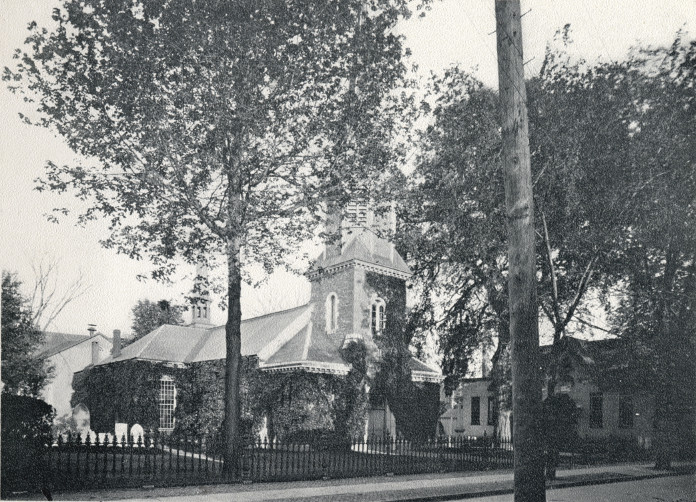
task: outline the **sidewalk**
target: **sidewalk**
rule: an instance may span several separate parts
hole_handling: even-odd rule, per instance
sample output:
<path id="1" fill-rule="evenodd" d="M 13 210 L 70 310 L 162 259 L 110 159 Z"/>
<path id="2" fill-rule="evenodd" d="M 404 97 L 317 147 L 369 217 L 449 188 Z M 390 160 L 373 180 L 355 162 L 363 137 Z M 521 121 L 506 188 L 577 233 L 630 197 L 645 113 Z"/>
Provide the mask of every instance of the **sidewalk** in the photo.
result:
<path id="1" fill-rule="evenodd" d="M 441 501 L 459 498 L 471 498 L 512 492 L 513 475 L 511 471 L 494 471 L 398 476 L 390 477 L 358 478 L 318 481 L 222 485 L 145 489 L 134 489 L 57 493 L 53 494 L 54 500 L 161 500 L 165 502 L 201 502 L 214 501 L 225 502 L 300 501 L 323 502 L 402 501 Z M 649 463 L 637 463 L 601 466 L 558 471 L 556 481 L 548 484 L 548 489 L 635 480 L 695 472 L 694 462 L 680 462 L 674 464 L 672 471 L 655 471 Z"/>

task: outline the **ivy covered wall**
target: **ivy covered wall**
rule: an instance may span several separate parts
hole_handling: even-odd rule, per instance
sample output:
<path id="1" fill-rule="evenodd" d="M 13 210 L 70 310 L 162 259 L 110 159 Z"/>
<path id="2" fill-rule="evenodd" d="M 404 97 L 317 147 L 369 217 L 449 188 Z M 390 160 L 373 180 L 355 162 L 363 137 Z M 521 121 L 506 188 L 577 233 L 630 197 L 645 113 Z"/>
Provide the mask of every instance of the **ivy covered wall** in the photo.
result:
<path id="1" fill-rule="evenodd" d="M 258 358 L 244 358 L 242 384 L 242 434 L 246 437 L 255 437 L 266 423 L 269 437 L 281 440 L 301 439 L 306 436 L 318 433 L 345 440 L 358 438 L 364 432 L 368 406 L 365 388 L 366 381 L 365 348 L 362 342 L 353 342 L 343 350 L 344 358 L 354 366 L 347 376 L 310 373 L 300 371 L 269 373 L 258 370 Z M 91 368 L 75 375 L 72 407 L 83 402 L 90 411 L 92 429 L 98 432 L 113 432 L 115 422 L 140 423 L 146 430 L 159 428 L 159 398 L 160 380 L 165 374 L 173 379 L 176 388 L 175 433 L 216 437 L 219 433 L 224 415 L 224 359 L 197 363 L 180 368 L 154 362 L 131 360 Z"/>
<path id="2" fill-rule="evenodd" d="M 412 335 L 406 324 L 406 311 L 405 284 L 402 280 L 367 271 L 365 275 L 366 291 L 375 293 L 386 302 L 387 320 L 385 330 L 373 339 L 381 351 L 381 359 L 378 364 L 379 370 L 375 376 L 370 398 L 375 405 L 387 400 L 396 420 L 397 432 L 408 439 L 426 439 L 436 434 L 437 423 L 441 413 L 440 394 L 440 385 L 435 383 L 413 383 L 409 363 L 412 357 L 408 348 L 410 344 Z"/>
<path id="3" fill-rule="evenodd" d="M 342 358 L 354 366 L 347 376 L 310 373 L 299 371 L 283 373 L 262 373 L 260 391 L 256 399 L 257 412 L 268 417 L 268 436 L 282 441 L 289 440 L 297 440 L 304 441 L 312 435 L 328 436 L 333 441 L 346 443 L 350 440 L 360 438 L 364 433 L 369 405 L 366 390 L 366 348 L 362 342 L 352 342 L 342 350 Z"/>
<path id="4" fill-rule="evenodd" d="M 74 393 L 71 399 L 71 406 L 75 407 L 79 403 L 86 405 L 90 412 L 91 429 L 97 432 L 114 432 L 115 422 L 124 422 L 130 424 L 139 423 L 146 429 L 153 429 L 159 427 L 159 417 L 158 404 L 160 379 L 163 374 L 171 374 L 173 369 L 167 368 L 162 364 L 140 361 L 125 361 L 112 364 L 92 367 L 74 375 L 73 380 Z"/>
<path id="5" fill-rule="evenodd" d="M 195 363 L 183 368 L 156 362 L 129 360 L 90 368 L 76 374 L 73 379 L 74 393 L 70 402 L 73 407 L 80 403 L 85 404 L 90 411 L 91 429 L 97 432 L 113 432 L 115 423 L 122 422 L 132 425 L 137 423 L 147 430 L 159 428 L 159 398 L 161 377 L 166 375 L 174 380 L 177 404 L 175 411 L 176 424 L 175 431 L 187 434 L 210 434 L 219 429 L 223 418 L 224 374 L 224 360 L 218 360 Z M 242 382 L 243 418 L 244 425 L 249 432 L 260 427 L 260 418 L 255 421 L 253 409 L 249 401 L 249 391 L 260 384 L 257 358 L 244 358 Z"/>

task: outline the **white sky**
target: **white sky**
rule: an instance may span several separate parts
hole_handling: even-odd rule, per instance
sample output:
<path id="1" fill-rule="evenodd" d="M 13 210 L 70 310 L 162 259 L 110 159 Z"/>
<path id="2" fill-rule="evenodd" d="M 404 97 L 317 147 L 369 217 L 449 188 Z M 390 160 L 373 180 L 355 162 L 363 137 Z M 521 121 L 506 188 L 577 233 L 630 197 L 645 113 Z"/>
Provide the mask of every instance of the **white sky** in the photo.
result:
<path id="1" fill-rule="evenodd" d="M 0 267 L 19 272 L 20 279 L 32 283 L 31 263 L 46 255 L 60 260 L 60 281 L 69 282 L 82 272 L 92 287 L 85 296 L 67 307 L 50 329 L 84 334 L 89 322 L 108 335 L 114 329 L 130 332 L 130 308 L 141 298 L 182 300 L 182 294 L 190 289 L 193 270 L 183 266 L 175 286 L 169 288 L 153 282 L 139 283 L 135 277 L 150 270 L 147 263 L 135 262 L 99 246 L 98 239 L 105 237 L 105 227 L 97 223 L 81 229 L 66 221 L 58 225 L 48 223 L 43 215 L 56 206 L 79 206 L 69 197 L 35 192 L 32 181 L 40 175 L 47 160 L 67 163 L 74 157 L 63 142 L 45 130 L 22 124 L 17 116 L 25 104 L 0 84 Z M 524 54 L 528 75 L 536 74 L 543 59 L 545 45 L 564 24 L 571 23 L 576 53 L 588 60 L 621 58 L 636 41 L 649 44 L 669 44 L 680 27 L 696 35 L 696 0 L 605 1 L 561 0 L 526 1 L 522 0 L 523 24 Z M 458 63 L 465 68 L 474 69 L 484 83 L 497 88 L 494 5 L 493 0 L 441 0 L 423 20 L 416 15 L 399 28 L 413 52 L 413 59 L 424 74 Z M 23 43 L 28 22 L 48 20 L 55 2 L 51 0 L 0 0 L 0 69 L 12 64 L 11 53 Z M 243 310 L 246 315 L 293 306 L 307 300 L 309 289 L 305 280 L 286 273 L 279 273 L 270 278 L 267 285 L 259 289 L 245 288 L 243 292 Z M 213 322 L 224 323 L 224 313 L 214 312 Z"/>

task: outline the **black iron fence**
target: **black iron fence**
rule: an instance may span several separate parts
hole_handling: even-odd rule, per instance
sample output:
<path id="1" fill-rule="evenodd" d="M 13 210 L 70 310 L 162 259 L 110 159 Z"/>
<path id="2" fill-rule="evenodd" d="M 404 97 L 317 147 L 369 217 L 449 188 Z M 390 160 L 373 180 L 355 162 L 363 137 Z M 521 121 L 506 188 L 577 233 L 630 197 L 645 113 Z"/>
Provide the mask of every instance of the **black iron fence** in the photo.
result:
<path id="1" fill-rule="evenodd" d="M 45 447 L 42 458 L 37 460 L 37 469 L 31 479 L 15 479 L 11 490 L 36 490 L 44 486 L 55 491 L 107 487 L 167 486 L 214 483 L 275 481 L 422 473 L 508 468 L 513 466 L 512 444 L 509 440 L 498 438 L 456 438 L 446 437 L 423 441 L 410 441 L 405 439 L 375 438 L 343 444 L 315 442 L 289 443 L 261 441 L 249 442 L 241 448 L 235 469 L 226 469 L 219 443 L 201 438 L 186 438 L 154 433 L 134 438 L 117 438 L 112 436 L 84 437 L 77 435 L 61 435 Z"/>

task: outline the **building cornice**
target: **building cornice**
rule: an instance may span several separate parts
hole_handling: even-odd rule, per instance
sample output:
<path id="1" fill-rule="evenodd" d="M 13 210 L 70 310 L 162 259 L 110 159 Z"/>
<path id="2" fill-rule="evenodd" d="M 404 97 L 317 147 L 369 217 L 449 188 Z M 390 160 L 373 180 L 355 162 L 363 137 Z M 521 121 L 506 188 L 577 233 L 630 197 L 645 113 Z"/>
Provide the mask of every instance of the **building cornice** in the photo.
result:
<path id="1" fill-rule="evenodd" d="M 393 277 L 405 280 L 411 278 L 412 274 L 405 272 L 383 265 L 371 263 L 357 259 L 352 259 L 348 261 L 326 267 L 322 267 L 312 270 L 307 273 L 307 277 L 311 280 L 324 274 L 334 273 L 344 269 L 357 266 L 362 268 L 365 270 L 378 273 L 382 275 Z"/>
<path id="2" fill-rule="evenodd" d="M 412 381 L 417 382 L 421 382 L 440 383 L 444 380 L 444 376 L 436 373 L 424 371 L 419 371 L 415 370 L 411 372 L 411 377 Z"/>
<path id="3" fill-rule="evenodd" d="M 348 364 L 338 363 L 333 363 L 313 361 L 293 361 L 289 362 L 268 365 L 264 364 L 260 365 L 259 370 L 267 372 L 289 372 L 299 370 L 306 371 L 312 373 L 318 373 L 342 375 L 347 375 L 352 366 Z"/>

